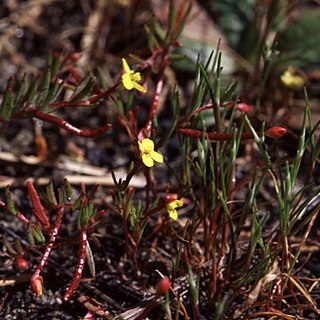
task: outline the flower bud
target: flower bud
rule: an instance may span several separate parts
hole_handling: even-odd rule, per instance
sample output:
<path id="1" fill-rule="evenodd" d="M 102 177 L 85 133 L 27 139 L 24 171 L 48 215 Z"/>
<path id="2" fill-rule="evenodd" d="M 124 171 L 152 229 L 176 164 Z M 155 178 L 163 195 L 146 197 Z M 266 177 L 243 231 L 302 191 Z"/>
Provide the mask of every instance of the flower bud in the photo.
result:
<path id="1" fill-rule="evenodd" d="M 29 266 L 28 261 L 20 256 L 17 256 L 14 261 L 15 265 L 18 269 L 22 271 L 27 269 Z"/>
<path id="2" fill-rule="evenodd" d="M 75 62 L 77 62 L 80 58 L 80 54 L 76 52 L 71 55 L 71 59 Z"/>
<path id="3" fill-rule="evenodd" d="M 265 132 L 265 136 L 272 138 L 277 139 L 285 135 L 287 131 L 285 128 L 281 127 L 278 127 L 276 126 L 269 129 Z"/>
<path id="4" fill-rule="evenodd" d="M 34 292 L 37 296 L 41 296 L 42 294 L 43 282 L 43 278 L 41 276 L 37 275 L 34 275 L 31 277 L 30 284 L 32 292 Z"/>
<path id="5" fill-rule="evenodd" d="M 132 195 L 133 193 L 134 195 L 135 189 L 136 188 L 130 187 L 129 186 L 128 191 L 127 193 L 128 197 Z"/>
<path id="6" fill-rule="evenodd" d="M 251 107 L 248 104 L 244 103 L 240 103 L 236 105 L 236 108 L 240 111 L 241 111 L 245 113 L 249 113 L 251 111 Z"/>
<path id="7" fill-rule="evenodd" d="M 165 295 L 168 291 L 169 293 L 170 287 L 170 279 L 168 277 L 165 277 L 161 278 L 157 285 L 157 293 L 162 296 L 163 295 Z"/>
<path id="8" fill-rule="evenodd" d="M 178 195 L 177 194 L 169 193 L 166 195 L 166 202 L 169 203 L 174 201 L 178 199 Z"/>

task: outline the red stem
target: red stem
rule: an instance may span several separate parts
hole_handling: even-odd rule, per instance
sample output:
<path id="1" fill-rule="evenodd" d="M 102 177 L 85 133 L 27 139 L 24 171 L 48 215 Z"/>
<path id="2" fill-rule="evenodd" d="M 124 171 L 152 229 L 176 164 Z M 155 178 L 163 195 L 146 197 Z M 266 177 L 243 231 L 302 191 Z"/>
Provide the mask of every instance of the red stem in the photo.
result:
<path id="1" fill-rule="evenodd" d="M 27 225 L 31 224 L 34 228 L 36 226 L 26 217 L 19 211 L 18 211 L 16 215 L 16 216 L 19 220 Z M 0 201 L 0 207 L 2 207 L 6 210 L 10 212 L 10 211 L 7 205 L 1 200 Z"/>
<path id="2" fill-rule="evenodd" d="M 90 106 L 90 101 L 86 100 L 81 100 L 79 101 L 72 102 L 70 101 L 58 101 L 48 104 L 48 106 L 52 108 L 59 107 L 75 107 L 86 106 Z"/>
<path id="3" fill-rule="evenodd" d="M 49 241 L 45 249 L 45 251 L 38 265 L 36 270 L 32 276 L 30 282 L 34 281 L 37 279 L 39 279 L 40 273 L 42 270 L 47 261 L 55 242 L 59 231 L 63 214 L 64 210 L 63 207 L 59 207 L 57 215 Z"/>
<path id="4" fill-rule="evenodd" d="M 85 129 L 80 129 L 72 125 L 66 121 L 50 114 L 47 114 L 35 109 L 29 109 L 24 111 L 24 113 L 28 113 L 39 119 L 50 123 L 55 124 L 64 129 L 70 132 L 79 136 L 90 138 L 93 137 L 97 137 L 102 135 L 108 131 L 111 127 L 111 124 L 107 124 L 102 127 L 98 129 L 93 130 Z"/>
<path id="5" fill-rule="evenodd" d="M 212 109 L 213 109 L 214 105 L 213 103 L 210 103 L 206 105 L 201 107 L 194 111 L 192 115 L 194 115 L 201 112 L 205 110 Z M 235 108 L 235 103 L 231 102 L 229 103 L 224 103 L 219 106 L 222 108 Z"/>
<path id="6" fill-rule="evenodd" d="M 72 281 L 64 296 L 64 301 L 68 301 L 69 300 L 71 296 L 77 288 L 80 282 L 82 275 L 84 267 L 86 256 L 87 236 L 86 229 L 85 229 L 81 231 L 81 239 L 79 251 L 79 256 L 77 265 L 75 270 L 74 273 Z"/>
<path id="7" fill-rule="evenodd" d="M 225 141 L 232 140 L 233 136 L 233 134 L 219 133 L 210 133 L 192 129 L 186 128 L 178 128 L 177 131 L 185 135 L 194 137 L 199 138 L 203 137 L 204 134 L 208 139 L 218 141 Z M 246 132 L 241 134 L 241 140 L 252 139 L 254 138 L 253 134 L 250 132 Z"/>
<path id="8" fill-rule="evenodd" d="M 148 133 L 149 132 L 151 131 L 152 121 L 153 117 L 157 112 L 159 101 L 160 95 L 162 91 L 163 87 L 163 73 L 160 77 L 159 81 L 157 82 L 156 89 L 151 107 L 147 124 L 146 124 L 145 129 Z"/>
<path id="9" fill-rule="evenodd" d="M 233 139 L 233 134 L 221 133 L 212 133 L 186 128 L 178 128 L 177 131 L 185 135 L 194 137 L 199 138 L 203 137 L 204 134 L 208 139 L 218 141 L 229 141 Z M 266 131 L 265 132 L 265 136 L 267 136 L 271 138 L 279 138 L 286 134 L 286 129 L 281 127 L 273 127 Z M 249 132 L 245 132 L 241 134 L 241 140 L 255 139 L 253 133 Z M 261 132 L 257 132 L 258 135 L 261 135 Z"/>
<path id="10" fill-rule="evenodd" d="M 91 104 L 98 102 L 101 99 L 107 99 L 110 95 L 110 94 L 114 92 L 116 88 L 120 85 L 121 82 L 117 82 L 117 83 L 107 90 L 92 97 L 86 100 L 89 100 Z"/>
<path id="11" fill-rule="evenodd" d="M 163 89 L 164 77 L 164 71 L 166 67 L 168 62 L 167 53 L 163 51 L 162 55 L 162 59 L 160 65 L 160 72 L 159 77 L 154 95 L 152 104 L 151 106 L 148 120 L 145 126 L 145 130 L 149 133 L 151 130 L 153 116 L 157 114 L 157 112 L 159 103 L 159 99 Z"/>

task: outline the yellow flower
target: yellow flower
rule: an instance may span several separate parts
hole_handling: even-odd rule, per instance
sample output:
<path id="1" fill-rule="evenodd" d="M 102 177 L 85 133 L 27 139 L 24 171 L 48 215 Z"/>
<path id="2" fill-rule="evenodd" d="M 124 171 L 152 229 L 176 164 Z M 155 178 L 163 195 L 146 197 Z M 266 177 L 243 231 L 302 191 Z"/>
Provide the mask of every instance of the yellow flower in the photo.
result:
<path id="1" fill-rule="evenodd" d="M 139 145 L 139 149 L 141 153 L 143 162 L 147 167 L 151 167 L 154 165 L 154 161 L 161 163 L 163 162 L 163 156 L 159 153 L 155 151 L 154 150 L 154 142 L 151 140 L 147 138 L 140 141 L 138 141 Z"/>
<path id="2" fill-rule="evenodd" d="M 122 60 L 123 68 L 125 72 L 122 76 L 122 83 L 126 90 L 131 90 L 134 88 L 139 91 L 143 93 L 146 93 L 147 90 L 137 82 L 141 81 L 141 76 L 139 72 L 135 72 L 132 70 L 130 68 L 126 60 L 123 58 Z"/>
<path id="3" fill-rule="evenodd" d="M 183 201 L 179 200 L 175 200 L 168 203 L 167 202 L 166 209 L 171 219 L 176 220 L 177 220 L 178 216 L 178 212 L 177 212 L 176 208 L 184 206 L 183 205 Z"/>
<path id="4" fill-rule="evenodd" d="M 297 90 L 303 88 L 303 85 L 304 87 L 306 81 L 305 76 L 304 78 L 302 74 L 299 74 L 299 71 L 292 67 L 288 67 L 286 71 L 282 74 L 280 78 L 283 85 L 288 88 L 291 89 Z"/>

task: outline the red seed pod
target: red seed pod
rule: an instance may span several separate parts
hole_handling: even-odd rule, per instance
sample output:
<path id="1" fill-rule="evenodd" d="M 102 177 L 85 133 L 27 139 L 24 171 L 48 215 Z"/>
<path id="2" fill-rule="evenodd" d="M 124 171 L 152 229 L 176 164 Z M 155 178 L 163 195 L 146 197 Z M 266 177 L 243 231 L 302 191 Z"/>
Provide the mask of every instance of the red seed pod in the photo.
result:
<path id="1" fill-rule="evenodd" d="M 285 135 L 287 131 L 285 128 L 281 127 L 278 127 L 276 126 L 269 129 L 265 132 L 265 136 L 276 139 L 281 137 Z"/>
<path id="2" fill-rule="evenodd" d="M 28 269 L 29 265 L 28 261 L 20 256 L 17 256 L 14 261 L 15 265 L 18 269 L 22 271 Z"/>
<path id="3" fill-rule="evenodd" d="M 75 62 L 79 60 L 80 58 L 80 54 L 76 52 L 71 55 L 71 59 Z"/>
<path id="4" fill-rule="evenodd" d="M 165 295 L 168 291 L 169 293 L 170 287 L 170 283 L 171 285 L 170 279 L 168 277 L 165 277 L 161 278 L 157 285 L 157 293 L 162 296 L 163 295 Z"/>
<path id="5" fill-rule="evenodd" d="M 178 199 L 178 195 L 177 194 L 169 193 L 166 195 L 166 202 L 169 203 L 174 201 Z"/>
<path id="6" fill-rule="evenodd" d="M 40 276 L 36 274 L 37 275 L 32 276 L 30 280 L 30 284 L 32 292 L 34 292 L 37 296 L 41 296 L 42 294 L 43 282 L 43 278 Z"/>
<path id="7" fill-rule="evenodd" d="M 244 112 L 245 113 L 249 113 L 251 111 L 251 107 L 248 104 L 244 103 L 240 103 L 238 104 L 237 104 L 236 108 L 240 111 Z"/>

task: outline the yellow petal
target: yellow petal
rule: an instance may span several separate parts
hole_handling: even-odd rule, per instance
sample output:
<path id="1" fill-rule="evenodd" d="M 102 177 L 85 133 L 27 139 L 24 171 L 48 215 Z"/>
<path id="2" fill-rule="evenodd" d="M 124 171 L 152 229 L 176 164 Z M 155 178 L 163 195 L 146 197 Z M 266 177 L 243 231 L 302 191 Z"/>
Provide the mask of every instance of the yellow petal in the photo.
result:
<path id="1" fill-rule="evenodd" d="M 177 210 L 173 209 L 175 210 L 172 210 L 168 211 L 170 218 L 174 220 L 177 220 L 178 216 Z"/>
<path id="2" fill-rule="evenodd" d="M 148 152 L 151 153 L 154 149 L 154 143 L 151 139 L 147 138 L 143 139 L 141 143 L 142 143 L 144 150 L 144 152 Z"/>
<path id="3" fill-rule="evenodd" d="M 176 206 L 177 207 L 182 207 L 183 205 L 183 201 L 179 200 L 175 200 Z"/>
<path id="4" fill-rule="evenodd" d="M 133 87 L 138 91 L 144 93 L 148 92 L 147 91 L 145 88 L 136 82 L 133 82 Z"/>
<path id="5" fill-rule="evenodd" d="M 144 164 L 148 167 L 153 167 L 154 163 L 153 159 L 152 159 L 150 154 L 142 154 L 142 160 Z"/>
<path id="6" fill-rule="evenodd" d="M 134 86 L 134 84 L 131 79 L 129 73 L 128 75 L 127 73 L 122 75 L 122 82 L 125 88 L 125 89 L 130 90 L 132 90 Z"/>
<path id="7" fill-rule="evenodd" d="M 155 151 L 151 152 L 151 155 L 152 159 L 156 161 L 156 162 L 163 163 L 163 156 L 159 153 Z"/>
<path id="8" fill-rule="evenodd" d="M 130 74 L 132 72 L 126 60 L 127 59 L 122 58 L 122 62 L 123 68 L 127 74 Z"/>
<path id="9" fill-rule="evenodd" d="M 145 153 L 143 152 L 145 151 L 143 143 L 140 141 L 138 141 L 139 149 L 141 153 Z"/>
<path id="10" fill-rule="evenodd" d="M 178 206 L 179 207 L 183 206 L 183 201 L 179 200 L 176 200 L 172 201 L 168 203 L 167 202 L 166 208 L 168 212 L 175 210 Z"/>

